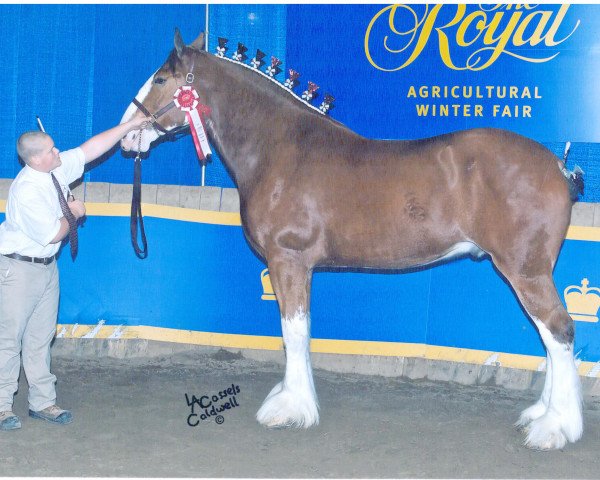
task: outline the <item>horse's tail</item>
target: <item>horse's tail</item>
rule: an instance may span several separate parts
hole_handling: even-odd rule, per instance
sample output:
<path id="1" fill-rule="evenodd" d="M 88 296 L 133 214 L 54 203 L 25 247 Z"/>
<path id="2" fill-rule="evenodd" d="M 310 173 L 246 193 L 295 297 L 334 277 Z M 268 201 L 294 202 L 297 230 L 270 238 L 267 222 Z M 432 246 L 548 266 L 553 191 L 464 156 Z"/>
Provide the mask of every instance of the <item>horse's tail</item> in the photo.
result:
<path id="1" fill-rule="evenodd" d="M 569 191 L 571 199 L 574 202 L 578 201 L 580 195 L 584 195 L 584 172 L 577 164 L 572 171 L 568 170 L 566 166 L 567 159 L 570 152 L 571 143 L 567 141 L 563 157 L 562 162 L 559 162 L 559 166 L 564 176 L 568 179 Z"/>

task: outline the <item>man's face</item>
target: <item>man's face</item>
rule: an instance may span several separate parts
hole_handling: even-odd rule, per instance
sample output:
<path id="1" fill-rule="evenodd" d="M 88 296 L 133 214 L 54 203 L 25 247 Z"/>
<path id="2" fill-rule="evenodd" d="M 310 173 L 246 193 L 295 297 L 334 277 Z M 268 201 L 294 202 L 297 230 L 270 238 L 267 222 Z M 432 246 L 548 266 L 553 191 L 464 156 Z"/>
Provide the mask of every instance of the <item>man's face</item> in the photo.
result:
<path id="1" fill-rule="evenodd" d="M 40 152 L 32 157 L 30 164 L 32 168 L 44 172 L 49 172 L 60 166 L 61 162 L 59 154 L 59 150 L 55 147 L 54 142 L 49 136 L 40 141 Z"/>

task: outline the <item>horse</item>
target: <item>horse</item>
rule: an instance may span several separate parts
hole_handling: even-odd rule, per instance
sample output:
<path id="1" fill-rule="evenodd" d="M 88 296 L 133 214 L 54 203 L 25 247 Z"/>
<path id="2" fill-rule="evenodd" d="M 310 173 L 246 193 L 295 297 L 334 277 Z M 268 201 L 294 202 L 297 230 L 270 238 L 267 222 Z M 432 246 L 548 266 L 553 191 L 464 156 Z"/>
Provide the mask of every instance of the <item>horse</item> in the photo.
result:
<path id="1" fill-rule="evenodd" d="M 123 120 L 160 111 L 143 130 L 132 132 L 120 141 L 122 150 L 148 152 L 153 142 L 168 132 L 186 125 L 185 112 L 164 107 L 187 80 L 211 112 L 205 119 L 207 133 L 239 190 L 241 223 L 249 245 L 267 264 L 279 307 L 286 360 L 284 379 L 270 391 L 255 417 L 265 427 L 309 427 L 319 423 L 319 410 L 310 357 L 310 307 L 311 281 L 314 270 L 382 270 L 396 272 L 434 264 L 459 257 L 488 258 L 506 281 L 538 331 L 547 353 L 546 379 L 539 400 L 521 413 L 515 425 L 524 431 L 526 447 L 543 450 L 558 449 L 581 438 L 583 430 L 581 386 L 573 356 L 574 324 L 558 296 L 552 273 L 570 222 L 574 183 L 561 160 L 539 143 L 508 131 L 487 128 L 459 131 L 425 139 L 405 141 L 374 140 L 362 137 L 245 66 L 204 51 L 204 33 L 187 46 L 176 29 L 173 48 L 164 64 L 148 79 L 124 113 Z"/>

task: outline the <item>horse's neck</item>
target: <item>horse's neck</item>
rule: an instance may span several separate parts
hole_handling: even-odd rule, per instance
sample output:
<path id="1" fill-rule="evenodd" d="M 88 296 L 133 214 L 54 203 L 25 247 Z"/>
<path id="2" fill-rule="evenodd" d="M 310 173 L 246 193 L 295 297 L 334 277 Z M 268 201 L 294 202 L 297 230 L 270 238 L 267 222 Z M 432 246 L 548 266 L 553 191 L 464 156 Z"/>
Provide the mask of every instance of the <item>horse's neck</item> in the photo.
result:
<path id="1" fill-rule="evenodd" d="M 212 110 L 212 114 L 208 123 L 211 139 L 216 146 L 222 159 L 234 176 L 239 188 L 244 184 L 253 184 L 259 174 L 268 167 L 270 147 L 283 139 L 274 138 L 273 113 L 288 108 L 293 109 L 290 103 L 280 97 L 284 92 L 274 94 L 259 82 L 269 82 L 252 71 L 239 71 L 245 67 L 229 63 L 225 60 L 214 58 L 211 62 L 210 74 L 206 76 L 207 101 Z"/>

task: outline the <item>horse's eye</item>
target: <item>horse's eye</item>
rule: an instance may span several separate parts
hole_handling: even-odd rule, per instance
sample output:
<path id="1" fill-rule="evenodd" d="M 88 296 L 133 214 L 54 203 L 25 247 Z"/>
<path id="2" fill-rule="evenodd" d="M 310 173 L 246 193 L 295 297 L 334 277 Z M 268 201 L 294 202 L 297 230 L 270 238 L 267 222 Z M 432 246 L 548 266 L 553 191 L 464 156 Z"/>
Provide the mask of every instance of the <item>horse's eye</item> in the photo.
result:
<path id="1" fill-rule="evenodd" d="M 154 79 L 154 83 L 157 84 L 164 84 L 166 80 L 165 79 L 161 77 L 158 77 Z"/>

